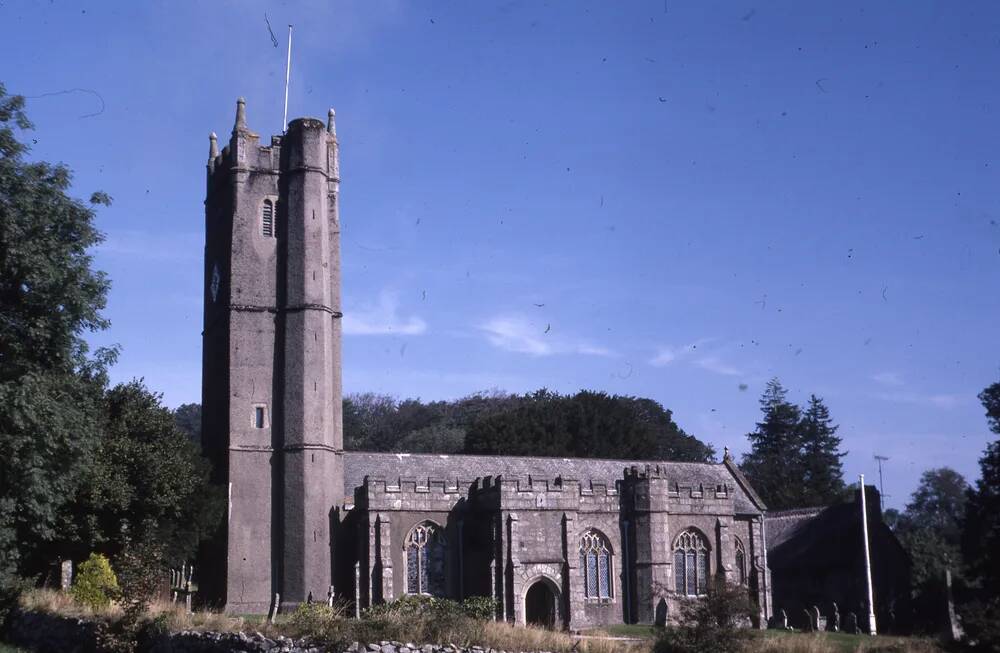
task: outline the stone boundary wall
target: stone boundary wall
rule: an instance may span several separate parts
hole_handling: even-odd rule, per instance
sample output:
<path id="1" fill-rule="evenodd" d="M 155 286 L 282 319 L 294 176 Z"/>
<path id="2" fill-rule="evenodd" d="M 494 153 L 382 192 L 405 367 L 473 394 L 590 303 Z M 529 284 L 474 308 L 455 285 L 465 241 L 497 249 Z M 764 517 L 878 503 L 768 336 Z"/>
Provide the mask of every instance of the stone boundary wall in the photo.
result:
<path id="1" fill-rule="evenodd" d="M 97 623 L 83 619 L 38 612 L 14 611 L 9 616 L 3 642 L 43 653 L 102 653 L 97 643 Z M 318 653 L 337 650 L 312 645 L 305 640 L 298 641 L 280 636 L 272 638 L 259 634 L 182 631 L 156 637 L 153 641 L 140 644 L 138 650 L 143 653 Z M 336 653 L 515 653 L 476 646 L 465 648 L 447 645 L 418 645 L 393 641 L 382 641 L 366 645 L 356 642 Z"/>

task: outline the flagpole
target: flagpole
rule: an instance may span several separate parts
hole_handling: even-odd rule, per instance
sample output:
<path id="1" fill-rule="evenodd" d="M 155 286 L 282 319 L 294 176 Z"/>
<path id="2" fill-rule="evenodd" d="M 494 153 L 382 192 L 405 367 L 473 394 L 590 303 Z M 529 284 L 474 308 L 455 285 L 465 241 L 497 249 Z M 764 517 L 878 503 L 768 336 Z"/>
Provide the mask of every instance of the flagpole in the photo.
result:
<path id="1" fill-rule="evenodd" d="M 867 596 L 870 635 L 875 636 L 877 632 L 873 601 L 873 594 L 867 518 L 866 499 L 866 495 L 864 481 L 864 474 L 860 475 L 862 523 L 864 546 L 865 565 Z"/>
<path id="2" fill-rule="evenodd" d="M 288 95 L 290 72 L 291 51 L 292 33 L 292 25 L 288 24 L 288 36 L 287 53 L 286 70 L 284 96 L 283 131 L 287 131 Z"/>

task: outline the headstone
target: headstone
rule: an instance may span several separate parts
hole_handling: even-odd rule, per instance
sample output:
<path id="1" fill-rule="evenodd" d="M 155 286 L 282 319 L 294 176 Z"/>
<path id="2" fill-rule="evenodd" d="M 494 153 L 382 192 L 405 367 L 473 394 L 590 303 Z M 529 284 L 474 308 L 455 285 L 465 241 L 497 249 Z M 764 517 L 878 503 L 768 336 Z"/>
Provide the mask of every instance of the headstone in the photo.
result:
<path id="1" fill-rule="evenodd" d="M 334 586 L 330 585 L 328 590 L 327 605 L 332 608 L 334 603 Z"/>
<path id="2" fill-rule="evenodd" d="M 809 609 L 804 609 L 803 612 L 805 621 L 803 630 L 807 632 L 811 632 L 815 631 L 815 626 L 813 620 L 813 616 Z"/>
<path id="3" fill-rule="evenodd" d="M 848 612 L 846 618 L 845 626 L 844 631 L 851 634 L 859 634 L 857 615 L 853 612 Z"/>
<path id="4" fill-rule="evenodd" d="M 818 607 L 814 605 L 811 611 L 811 618 L 813 629 L 814 631 L 821 632 L 826 630 L 826 618 L 822 616 Z"/>
<path id="5" fill-rule="evenodd" d="M 839 610 L 836 603 L 834 601 L 832 604 L 833 611 L 829 621 L 828 622 L 829 630 L 835 632 L 839 632 L 840 628 L 840 617 Z"/>
<path id="6" fill-rule="evenodd" d="M 946 594 L 949 622 L 949 627 L 947 635 L 952 641 L 960 641 L 964 636 L 964 632 L 956 615 L 952 591 L 952 581 L 950 569 L 946 569 L 945 575 L 946 589 Z"/>
<path id="7" fill-rule="evenodd" d="M 272 601 L 268 615 L 268 619 L 269 623 L 274 624 L 278 611 L 280 604 L 280 593 L 274 593 Z"/>
<path id="8" fill-rule="evenodd" d="M 72 560 L 62 560 L 60 566 L 60 588 L 65 591 L 70 589 L 73 579 L 73 565 Z"/>
<path id="9" fill-rule="evenodd" d="M 787 614 L 783 608 L 780 612 L 781 622 L 781 628 L 784 630 L 789 630 L 789 627 Z"/>

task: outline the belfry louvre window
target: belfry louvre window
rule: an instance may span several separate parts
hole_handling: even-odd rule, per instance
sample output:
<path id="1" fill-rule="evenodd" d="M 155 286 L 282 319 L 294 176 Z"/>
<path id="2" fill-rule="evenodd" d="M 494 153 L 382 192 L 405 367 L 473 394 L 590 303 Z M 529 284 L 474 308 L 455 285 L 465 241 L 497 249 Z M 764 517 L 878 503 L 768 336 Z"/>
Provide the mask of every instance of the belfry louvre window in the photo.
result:
<path id="1" fill-rule="evenodd" d="M 741 585 L 746 585 L 747 581 L 746 554 L 744 546 L 742 542 L 739 538 L 735 538 L 735 554 L 736 580 Z"/>
<path id="2" fill-rule="evenodd" d="M 580 544 L 580 564 L 585 598 L 602 599 L 611 598 L 612 594 L 611 588 L 612 564 L 610 548 L 607 539 L 599 532 L 591 530 L 582 536 Z"/>
<path id="3" fill-rule="evenodd" d="M 274 204 L 270 199 L 265 199 L 262 208 L 262 235 L 266 237 L 274 237 L 274 217 L 275 209 Z"/>
<path id="4" fill-rule="evenodd" d="M 407 537 L 405 546 L 406 566 L 406 593 L 411 594 L 420 594 L 440 597 L 445 595 L 445 565 L 447 546 L 443 531 L 438 525 L 431 522 L 425 522 L 413 528 Z"/>
<path id="5" fill-rule="evenodd" d="M 703 536 L 696 531 L 690 529 L 681 533 L 675 541 L 673 549 L 674 553 L 674 568 L 675 592 L 682 595 L 691 596 L 705 595 L 707 589 L 708 561 L 708 546 Z"/>

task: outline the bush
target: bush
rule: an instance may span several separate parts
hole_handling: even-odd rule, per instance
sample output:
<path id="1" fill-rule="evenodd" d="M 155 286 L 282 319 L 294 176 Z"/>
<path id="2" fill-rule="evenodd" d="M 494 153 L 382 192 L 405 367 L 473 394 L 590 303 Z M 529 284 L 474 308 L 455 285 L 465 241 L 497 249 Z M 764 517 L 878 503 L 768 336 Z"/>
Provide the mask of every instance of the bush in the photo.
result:
<path id="1" fill-rule="evenodd" d="M 719 577 L 713 580 L 705 597 L 686 600 L 682 604 L 680 618 L 677 624 L 663 629 L 654 645 L 654 653 L 701 653 L 705 651 L 716 653 L 736 653 L 743 650 L 751 634 L 749 628 L 751 613 L 750 602 L 745 588 L 727 583 L 724 578 Z"/>
<path id="2" fill-rule="evenodd" d="M 470 618 L 486 621 L 491 620 L 495 617 L 497 610 L 497 602 L 495 598 L 484 596 L 473 596 L 465 599 L 461 604 L 462 611 Z"/>
<path id="3" fill-rule="evenodd" d="M 119 585 L 115 574 L 108 559 L 101 554 L 91 553 L 87 560 L 80 565 L 70 591 L 75 601 L 94 610 L 105 608 L 119 596 Z"/>
<path id="4" fill-rule="evenodd" d="M 315 642 L 321 643 L 334 650 L 344 650 L 353 640 L 352 623 L 346 619 L 346 611 L 342 605 L 329 606 L 321 603 L 304 603 L 299 605 L 289 617 L 285 625 L 287 630 L 293 637 L 306 638 Z"/>

